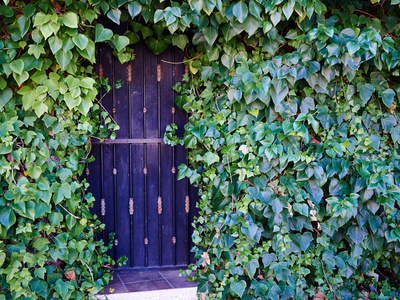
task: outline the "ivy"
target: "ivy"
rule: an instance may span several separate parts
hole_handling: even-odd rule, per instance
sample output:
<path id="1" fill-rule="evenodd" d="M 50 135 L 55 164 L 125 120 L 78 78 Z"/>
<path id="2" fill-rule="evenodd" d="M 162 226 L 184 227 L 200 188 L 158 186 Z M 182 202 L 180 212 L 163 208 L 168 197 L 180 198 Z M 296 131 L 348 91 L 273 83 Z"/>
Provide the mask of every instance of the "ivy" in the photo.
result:
<path id="1" fill-rule="evenodd" d="M 108 43 L 122 64 L 134 58 L 131 45 L 142 39 L 156 55 L 172 44 L 186 51 L 190 74 L 174 86 L 177 92 L 176 105 L 190 114 L 182 141 L 175 134 L 177 127 L 173 123 L 167 128 L 165 140 L 173 145 L 184 144 L 189 150 L 189 166 L 180 165 L 178 178 L 188 177 L 200 190 L 199 215 L 194 221 L 193 248 L 197 261 L 187 273 L 194 271 L 199 290 L 212 299 L 302 299 L 314 297 L 332 299 L 374 298 L 393 299 L 399 296 L 399 190 L 399 78 L 398 1 L 322 1 L 318 0 L 230 1 L 106 1 L 66 2 L 48 1 L 18 2 L 6 0 L 1 6 L 0 73 L 0 274 L 2 298 L 50 298 L 77 299 L 94 296 L 108 282 L 111 260 L 105 253 L 109 248 L 94 237 L 104 226 L 89 212 L 95 198 L 85 192 L 89 184 L 79 179 L 89 158 L 90 139 L 114 137 L 117 127 L 102 109 L 98 90 L 111 91 L 107 81 L 93 73 L 96 43 Z M 111 22 L 128 29 L 122 34 L 113 32 Z"/>

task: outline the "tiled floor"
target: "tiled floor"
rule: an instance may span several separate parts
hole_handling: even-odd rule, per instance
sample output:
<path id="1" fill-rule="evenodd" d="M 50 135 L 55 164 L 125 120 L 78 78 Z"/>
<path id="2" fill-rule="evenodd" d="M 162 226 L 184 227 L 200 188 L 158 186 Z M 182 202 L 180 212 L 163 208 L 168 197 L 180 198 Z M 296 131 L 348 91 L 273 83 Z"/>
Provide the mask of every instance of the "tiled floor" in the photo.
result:
<path id="1" fill-rule="evenodd" d="M 185 276 L 179 276 L 179 270 L 167 270 L 165 271 L 157 271 L 135 272 L 129 273 L 115 272 L 112 280 L 109 285 L 105 287 L 104 294 L 113 294 L 120 293 L 137 292 L 158 290 L 191 287 L 195 287 L 198 285 L 193 282 L 189 282 Z"/>

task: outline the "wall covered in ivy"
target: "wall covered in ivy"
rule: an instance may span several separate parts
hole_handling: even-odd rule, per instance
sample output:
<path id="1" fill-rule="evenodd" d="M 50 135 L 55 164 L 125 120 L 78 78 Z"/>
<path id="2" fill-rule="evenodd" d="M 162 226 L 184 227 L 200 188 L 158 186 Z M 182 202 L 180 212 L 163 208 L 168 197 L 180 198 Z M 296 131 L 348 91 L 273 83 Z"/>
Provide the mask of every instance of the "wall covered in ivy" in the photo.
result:
<path id="1" fill-rule="evenodd" d="M 189 150 L 189 166 L 179 166 L 179 178 L 187 177 L 200 189 L 199 216 L 194 223 L 194 249 L 198 263 L 192 266 L 199 289 L 211 299 L 308 299 L 316 296 L 320 299 L 394 299 L 399 296 L 400 251 L 399 122 L 400 1 L 259 0 L 241 1 L 203 0 L 175 1 L 70 1 L 6 1 L 0 8 L 0 177 L 0 299 L 37 298 L 81 299 L 97 293 L 108 280 L 111 261 L 105 254 L 107 247 L 95 239 L 95 233 L 103 227 L 89 212 L 94 197 L 84 192 L 88 185 L 79 179 L 89 156 L 91 139 L 115 136 L 116 126 L 102 108 L 98 88 L 111 89 L 105 78 L 98 78 L 93 71 L 96 43 L 108 43 L 122 63 L 135 58 L 130 46 L 142 39 L 156 55 L 171 45 L 184 49 L 190 74 L 174 87 L 179 94 L 175 104 L 190 115 L 183 140 L 175 137 L 175 124 L 168 127 L 165 139 L 170 144 L 184 144 Z M 123 26 L 125 34 L 116 34 L 111 30 L 110 22 Z"/>

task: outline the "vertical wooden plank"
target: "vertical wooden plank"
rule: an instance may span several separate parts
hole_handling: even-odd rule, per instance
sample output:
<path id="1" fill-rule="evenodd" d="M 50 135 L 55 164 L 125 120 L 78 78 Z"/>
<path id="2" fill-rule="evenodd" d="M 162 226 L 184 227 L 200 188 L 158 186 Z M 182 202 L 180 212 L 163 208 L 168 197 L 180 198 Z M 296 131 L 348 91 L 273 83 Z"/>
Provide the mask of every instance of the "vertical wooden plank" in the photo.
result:
<path id="1" fill-rule="evenodd" d="M 174 212 L 173 209 L 173 179 L 175 175 L 171 172 L 172 168 L 172 150 L 171 146 L 163 144 L 165 145 L 160 145 L 161 157 L 161 177 L 162 179 L 160 184 L 161 190 L 161 194 L 163 205 L 162 222 L 162 233 L 161 237 L 162 251 L 162 265 L 174 265 L 174 254 L 173 256 L 174 246 L 172 240 L 174 236 L 173 231 L 173 220 L 172 216 Z M 160 55 L 160 60 L 162 79 L 160 83 L 161 98 L 160 105 L 160 130 L 161 128 L 160 137 L 163 137 L 167 126 L 173 122 L 173 115 L 172 110 L 174 98 L 172 87 L 174 83 L 173 69 L 173 65 L 165 62 L 172 62 L 174 58 L 172 46 Z"/>
<path id="2" fill-rule="evenodd" d="M 115 232 L 114 195 L 113 191 L 114 187 L 113 176 L 113 162 L 114 158 L 113 151 L 113 146 L 109 146 L 103 145 L 102 169 L 103 171 L 103 197 L 105 200 L 106 213 L 102 221 L 106 224 L 105 235 L 105 241 L 108 242 L 108 237 L 111 232 Z M 113 68 L 113 60 L 114 58 L 110 47 L 104 46 L 101 55 L 104 77 L 109 79 L 109 83 L 112 84 Z M 109 114 L 113 113 L 112 112 L 113 101 L 112 92 L 105 94 L 102 100 L 102 104 Z M 116 247 L 112 247 L 114 248 L 110 251 L 114 260 L 116 257 Z"/>
<path id="3" fill-rule="evenodd" d="M 158 231 L 159 217 L 157 211 L 157 201 L 159 196 L 158 159 L 158 145 L 148 144 L 147 146 L 146 157 L 148 173 L 146 177 L 147 200 L 147 214 L 148 244 L 148 266 L 155 266 L 159 264 L 159 236 Z M 157 138 L 159 135 L 159 121 L 158 117 L 159 113 L 158 84 L 157 79 L 157 56 L 147 49 L 144 56 L 145 64 L 145 106 L 146 110 L 145 119 L 145 138 Z"/>
<path id="4" fill-rule="evenodd" d="M 133 193 L 134 206 L 133 221 L 133 228 L 130 229 L 134 232 L 133 236 L 134 244 L 132 245 L 134 256 L 133 260 L 134 264 L 133 267 L 145 267 L 145 248 L 144 241 L 145 237 L 144 232 L 144 223 L 145 225 L 144 216 L 145 218 L 144 210 L 144 175 L 143 171 L 144 167 L 144 160 L 143 145 L 132 145 L 132 169 Z"/>
<path id="5" fill-rule="evenodd" d="M 176 216 L 176 265 L 183 265 L 187 263 L 188 257 L 188 216 L 185 210 L 185 200 L 188 195 L 188 182 L 187 178 L 177 181 L 176 186 L 176 208 L 175 212 Z M 176 146 L 176 161 L 178 166 L 183 163 L 186 163 L 186 151 L 183 146 Z"/>
<path id="6" fill-rule="evenodd" d="M 105 240 L 108 244 L 109 239 L 109 235 L 111 232 L 115 232 L 115 228 L 114 223 L 115 220 L 114 215 L 114 194 L 113 190 L 114 186 L 113 181 L 113 146 L 109 145 L 103 145 L 103 174 L 104 190 L 103 197 L 105 200 L 105 215 L 103 219 L 106 226 L 105 233 Z M 110 252 L 111 256 L 115 259 L 116 255 L 116 249 L 117 248 L 113 247 Z"/>
<path id="7" fill-rule="evenodd" d="M 144 116 L 143 112 L 144 104 L 144 50 L 145 50 L 143 42 L 141 42 L 136 45 L 134 49 L 135 58 L 132 63 L 132 73 L 131 94 L 132 108 L 131 106 L 132 116 L 131 122 L 132 128 L 132 138 L 144 138 Z"/>
<path id="8" fill-rule="evenodd" d="M 131 154 L 132 160 L 131 164 L 132 172 L 132 178 L 133 192 L 132 196 L 134 204 L 134 212 L 132 217 L 133 221 L 133 225 L 130 229 L 133 233 L 133 243 L 131 246 L 131 258 L 133 261 L 133 267 L 145 267 L 145 244 L 144 246 L 145 232 L 144 181 L 144 175 L 143 171 L 145 166 L 144 159 L 143 145 L 132 145 Z M 131 102 L 131 128 L 132 138 L 144 138 L 144 116 L 143 112 L 144 104 L 144 87 L 145 83 L 144 74 L 144 43 L 141 42 L 134 47 L 135 58 L 132 64 Z"/>
<path id="9" fill-rule="evenodd" d="M 118 229 L 118 237 L 117 257 L 127 256 L 130 261 L 130 219 L 128 205 L 129 207 L 129 183 L 130 179 L 129 168 L 129 145 L 115 145 L 115 166 L 117 170 L 116 185 L 116 226 Z M 122 84 L 120 88 L 114 90 L 114 102 L 113 113 L 115 120 L 121 129 L 117 131 L 117 138 L 129 138 L 130 123 L 129 118 L 129 98 L 127 80 L 127 64 L 122 65 L 118 59 L 114 58 L 114 84 L 118 83 Z"/>
<path id="10" fill-rule="evenodd" d="M 176 264 L 181 265 L 187 264 L 188 256 L 188 215 L 185 209 L 185 200 L 188 195 L 188 181 L 186 178 L 176 182 L 176 201 L 176 206 L 175 210 L 176 218 Z M 187 120 L 186 112 L 176 109 L 175 116 L 175 123 L 177 124 L 178 128 L 177 132 L 178 136 L 182 137 L 184 132 L 184 126 Z M 186 160 L 187 152 L 183 146 L 175 146 L 175 157 L 176 167 L 183 163 L 187 164 L 187 158 Z M 174 64 L 174 76 L 176 82 L 181 81 L 185 70 L 185 64 Z M 182 62 L 184 58 L 184 53 L 175 47 L 175 62 Z"/>
<path id="11" fill-rule="evenodd" d="M 145 60 L 145 107 L 147 111 L 145 115 L 145 129 L 147 138 L 157 138 L 159 134 L 158 127 L 158 94 L 157 71 L 157 65 L 158 63 L 157 56 L 152 53 L 149 49 L 146 49 L 144 58 Z"/>
<path id="12" fill-rule="evenodd" d="M 159 195 L 158 192 L 158 144 L 147 144 L 147 167 L 148 171 L 147 178 L 147 188 L 148 226 L 148 238 L 149 242 L 148 247 L 148 266 L 155 266 L 159 265 L 159 248 L 158 237 L 159 239 L 158 230 L 158 219 L 159 219 L 157 203 Z"/>

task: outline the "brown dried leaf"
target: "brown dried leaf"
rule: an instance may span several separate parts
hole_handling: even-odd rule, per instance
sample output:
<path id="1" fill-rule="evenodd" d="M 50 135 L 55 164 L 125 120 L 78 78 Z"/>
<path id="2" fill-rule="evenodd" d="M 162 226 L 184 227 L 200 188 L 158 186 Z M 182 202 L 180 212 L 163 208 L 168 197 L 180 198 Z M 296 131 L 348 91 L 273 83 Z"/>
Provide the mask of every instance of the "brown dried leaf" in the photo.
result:
<path id="1" fill-rule="evenodd" d="M 70 280 L 76 280 L 76 275 L 74 270 L 69 271 L 65 272 L 65 277 Z"/>
<path id="2" fill-rule="evenodd" d="M 202 261 L 202 266 L 205 267 L 206 267 L 206 266 L 211 264 L 210 258 L 208 252 L 202 252 L 204 253 L 200 256 L 204 258 L 203 263 Z"/>

